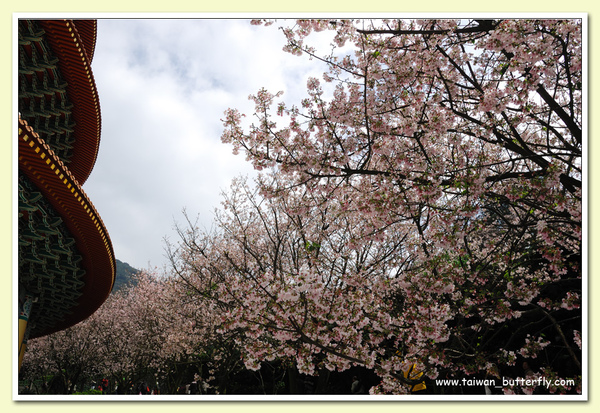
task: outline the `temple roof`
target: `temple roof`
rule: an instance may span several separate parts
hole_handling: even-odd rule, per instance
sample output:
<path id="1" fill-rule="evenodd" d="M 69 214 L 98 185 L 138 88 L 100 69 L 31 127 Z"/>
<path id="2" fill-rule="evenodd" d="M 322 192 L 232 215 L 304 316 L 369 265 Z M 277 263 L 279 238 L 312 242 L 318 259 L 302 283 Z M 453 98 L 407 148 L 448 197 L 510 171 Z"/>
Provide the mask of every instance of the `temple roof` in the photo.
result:
<path id="1" fill-rule="evenodd" d="M 34 295 L 36 300 L 30 319 L 30 337 L 36 337 L 64 329 L 81 321 L 93 313 L 106 299 L 112 290 L 116 269 L 115 258 L 109 235 L 96 209 L 82 188 L 95 163 L 100 141 L 100 110 L 98 96 L 90 65 L 95 46 L 96 22 L 88 20 L 19 20 L 19 118 L 18 141 L 19 185 L 19 292 Z"/>
<path id="2" fill-rule="evenodd" d="M 64 150 L 64 154 L 58 153 L 65 163 L 69 163 L 69 168 L 74 177 L 82 184 L 86 181 L 96 161 L 100 141 L 101 125 L 100 104 L 90 64 L 95 45 L 95 24 L 85 20 L 78 21 L 62 20 L 24 20 L 19 22 L 20 47 L 19 68 L 19 108 L 22 118 L 57 151 Z M 77 139 L 73 140 L 71 135 L 76 135 Z"/>

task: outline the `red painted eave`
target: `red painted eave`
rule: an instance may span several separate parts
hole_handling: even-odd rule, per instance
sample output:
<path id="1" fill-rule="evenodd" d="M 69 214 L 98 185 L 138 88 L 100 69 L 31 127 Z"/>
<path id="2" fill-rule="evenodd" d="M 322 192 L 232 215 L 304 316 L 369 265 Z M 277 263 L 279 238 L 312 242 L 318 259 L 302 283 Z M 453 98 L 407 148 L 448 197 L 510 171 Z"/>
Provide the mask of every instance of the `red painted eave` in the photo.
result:
<path id="1" fill-rule="evenodd" d="M 74 20 L 72 21 L 84 46 L 84 49 L 87 55 L 88 61 L 91 63 L 93 59 L 95 48 L 97 33 L 97 20 Z"/>
<path id="2" fill-rule="evenodd" d="M 75 123 L 74 132 L 76 139 L 73 145 L 73 152 L 69 169 L 72 174 L 81 186 L 86 181 L 96 161 L 100 142 L 101 122 L 100 105 L 95 82 L 91 68 L 91 57 L 95 44 L 95 22 L 93 25 L 84 21 L 74 22 L 70 20 L 41 20 L 39 23 L 46 33 L 46 38 L 55 55 L 59 58 L 58 65 L 60 72 L 67 84 L 67 94 L 73 106 L 72 115 Z"/>
<path id="3" fill-rule="evenodd" d="M 76 179 L 54 153 L 50 147 L 23 121 L 19 118 L 19 170 L 26 175 L 39 189 L 63 219 L 71 235 L 75 239 L 77 248 L 83 258 L 82 265 L 86 273 L 83 279 L 85 285 L 82 290 L 82 295 L 72 313 L 56 326 L 54 330 L 43 332 L 47 334 L 67 328 L 85 319 L 95 312 L 108 297 L 114 284 L 116 269 L 116 262 L 111 242 L 107 231 L 99 215 Z"/>

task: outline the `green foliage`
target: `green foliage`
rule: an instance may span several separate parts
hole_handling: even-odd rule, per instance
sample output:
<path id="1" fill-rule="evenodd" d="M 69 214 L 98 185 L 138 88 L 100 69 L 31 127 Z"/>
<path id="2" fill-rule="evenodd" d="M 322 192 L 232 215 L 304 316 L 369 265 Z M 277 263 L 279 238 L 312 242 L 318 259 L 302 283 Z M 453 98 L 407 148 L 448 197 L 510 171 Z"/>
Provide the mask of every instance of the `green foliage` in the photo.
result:
<path id="1" fill-rule="evenodd" d="M 84 391 L 80 392 L 76 392 L 72 394 L 74 395 L 101 395 L 103 391 L 95 389 L 91 389 L 89 390 Z"/>
<path id="2" fill-rule="evenodd" d="M 317 251 L 319 250 L 321 246 L 319 243 L 315 242 L 308 241 L 305 245 L 305 248 L 308 252 L 312 252 Z"/>
<path id="3" fill-rule="evenodd" d="M 116 262 L 116 276 L 115 283 L 113 288 L 113 292 L 116 292 L 122 289 L 130 286 L 135 285 L 136 282 L 133 276 L 141 271 L 134 268 L 127 263 L 122 262 L 117 259 Z"/>

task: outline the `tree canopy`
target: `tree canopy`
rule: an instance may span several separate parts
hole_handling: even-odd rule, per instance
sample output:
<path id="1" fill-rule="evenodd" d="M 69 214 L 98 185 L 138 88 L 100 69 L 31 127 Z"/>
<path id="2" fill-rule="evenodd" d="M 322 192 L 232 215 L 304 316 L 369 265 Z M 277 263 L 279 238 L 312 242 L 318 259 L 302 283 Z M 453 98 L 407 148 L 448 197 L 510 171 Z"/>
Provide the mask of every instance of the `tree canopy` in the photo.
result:
<path id="1" fill-rule="evenodd" d="M 406 388 L 401 372 L 414 363 L 429 377 L 461 375 L 515 376 L 523 360 L 537 365 L 537 374 L 575 377 L 581 374 L 580 348 L 582 273 L 582 37 L 580 20 L 437 20 L 302 20 L 282 29 L 288 41 L 284 49 L 328 64 L 322 79 L 308 79 L 307 96 L 298 107 L 279 100 L 282 94 L 261 90 L 250 98 L 257 104 L 251 121 L 233 108 L 225 114 L 223 140 L 245 154 L 258 170 L 267 169 L 258 184 L 262 195 L 304 224 L 322 218 L 306 239 L 320 244 L 318 264 L 287 268 L 288 278 L 271 275 L 272 268 L 252 268 L 256 275 L 242 277 L 243 289 L 261 291 L 263 306 L 236 318 L 235 324 L 253 330 L 261 351 L 248 346 L 249 359 L 260 360 L 274 333 L 281 328 L 289 334 L 274 345 L 282 355 L 298 357 L 309 371 L 324 358 L 329 368 L 344 368 L 355 362 L 377 369 L 383 381 L 374 391 L 399 392 Z M 297 294 L 295 311 L 288 310 L 278 319 L 262 323 L 289 288 Z M 314 31 L 333 31 L 332 49 L 322 51 L 308 44 Z M 247 221 L 237 216 L 239 240 L 249 241 Z M 343 296 L 346 317 L 336 317 L 336 294 Z M 345 265 L 351 254 L 369 257 L 364 265 Z M 335 319 L 336 341 L 322 334 Z M 246 263 L 256 255 L 242 249 L 237 256 Z M 323 302 L 311 304 L 314 290 Z M 265 292 L 277 282 L 277 294 Z"/>

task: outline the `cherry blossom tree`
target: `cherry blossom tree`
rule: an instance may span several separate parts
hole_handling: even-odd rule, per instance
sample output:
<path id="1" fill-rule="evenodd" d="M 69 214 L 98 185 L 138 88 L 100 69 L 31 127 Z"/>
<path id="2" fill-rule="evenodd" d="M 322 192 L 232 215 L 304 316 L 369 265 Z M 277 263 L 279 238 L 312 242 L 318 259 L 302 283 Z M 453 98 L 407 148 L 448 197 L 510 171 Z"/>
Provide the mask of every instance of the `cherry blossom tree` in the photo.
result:
<path id="1" fill-rule="evenodd" d="M 380 377 L 370 393 L 409 393 L 425 380 L 428 391 L 438 392 L 433 378 L 521 377 L 574 380 L 575 385 L 553 386 L 545 390 L 555 393 L 581 392 L 583 282 L 582 266 L 583 109 L 582 23 L 574 19 L 541 20 L 511 19 L 506 20 L 301 20 L 281 29 L 287 40 L 284 50 L 326 65 L 324 76 L 307 80 L 307 98 L 296 104 L 281 101 L 281 93 L 261 90 L 250 98 L 256 103 L 253 120 L 233 109 L 225 112 L 223 141 L 244 152 L 255 168 L 263 171 L 255 182 L 236 179 L 216 214 L 214 230 L 201 230 L 189 219 L 178 246 L 169 246 L 173 277 L 162 278 L 150 272 L 140 273 L 136 287 L 114 295 L 92 316 L 72 329 L 32 341 L 21 369 L 30 376 L 53 374 L 65 383 L 60 392 L 69 392 L 86 377 L 108 378 L 122 390 L 141 380 L 160 382 L 169 393 L 179 386 L 178 375 L 191 371 L 214 392 L 228 389 L 227 381 L 240 372 L 241 364 L 258 374 L 266 365 L 287 367 L 289 374 L 324 375 L 328 372 L 364 367 Z M 326 51 L 309 45 L 316 32 L 331 35 L 331 48 Z M 540 393 L 540 388 L 518 385 L 505 388 L 506 393 Z"/>
<path id="2" fill-rule="evenodd" d="M 104 314 L 98 314 L 106 324 L 102 334 L 97 337 L 105 351 L 104 356 L 105 375 L 109 375 L 114 382 L 125 388 L 143 381 L 151 388 L 159 386 L 161 391 L 167 393 L 175 393 L 177 387 L 184 385 L 184 372 L 190 369 L 201 369 L 201 355 L 211 343 L 216 329 L 213 321 L 217 314 L 212 309 L 210 305 L 199 306 L 197 302 L 192 300 L 189 291 L 173 279 L 150 272 L 141 272 L 137 277 L 135 287 L 117 294 L 102 307 Z M 207 371 L 202 378 L 202 371 L 197 371 L 198 378 L 207 382 L 211 380 Z"/>
<path id="3" fill-rule="evenodd" d="M 190 222 L 189 228 L 180 231 L 182 241 L 178 250 L 171 252 L 173 268 L 177 275 L 196 291 L 198 300 L 215 302 L 221 310 L 220 333 L 232 336 L 242 351 L 246 368 L 257 371 L 265 361 L 287 360 L 302 373 L 312 375 L 324 370 L 346 369 L 357 364 L 374 368 L 379 354 L 396 353 L 395 344 L 381 345 L 389 334 L 391 318 L 387 311 L 390 307 L 400 307 L 389 290 L 390 277 L 406 266 L 403 241 L 391 230 L 372 238 L 370 226 L 345 216 L 342 205 L 327 203 L 317 194 L 312 194 L 303 189 L 285 197 L 263 198 L 243 179 L 235 180 L 229 193 L 224 198 L 223 207 L 216 215 L 216 231 L 202 231 Z M 323 207 L 311 207 L 311 202 Z"/>
<path id="4" fill-rule="evenodd" d="M 210 344 L 216 330 L 213 321 L 216 314 L 207 306 L 201 307 L 180 284 L 172 279 L 161 277 L 151 271 L 143 271 L 135 276 L 136 280 L 135 286 L 113 293 L 101 307 L 91 317 L 69 329 L 31 341 L 23 363 L 24 376 L 32 382 L 48 375 L 53 377 L 54 387 L 45 391 L 71 394 L 75 389 L 84 390 L 94 382 L 99 385 L 102 379 L 107 379 L 111 385 L 107 392 L 129 393 L 136 390 L 139 383 L 144 382 L 151 388 L 162 387 L 165 393 L 175 393 L 176 387 L 187 384 L 180 381 L 189 368 L 201 368 L 203 362 L 199 356 Z M 198 373 L 198 378 L 210 382 L 209 370 L 203 375 Z"/>
<path id="5" fill-rule="evenodd" d="M 90 377 L 97 377 L 99 373 L 99 368 L 102 364 L 102 352 L 97 349 L 95 337 L 99 327 L 94 321 L 90 321 L 53 334 L 29 341 L 27 350 L 25 354 L 23 368 L 20 374 L 32 384 L 30 391 L 58 394 L 69 394 L 75 391 L 84 389 L 86 385 L 89 385 Z"/>
<path id="6" fill-rule="evenodd" d="M 223 141 L 244 152 L 257 169 L 270 169 L 257 184 L 264 199 L 236 199 L 237 189 L 225 206 L 234 213 L 222 223 L 223 233 L 197 251 L 195 258 L 210 261 L 196 273 L 229 311 L 223 329 L 244 331 L 249 368 L 277 356 L 292 357 L 303 371 L 311 374 L 319 363 L 330 369 L 344 369 L 354 363 L 377 369 L 382 381 L 372 392 L 406 392 L 402 371 L 414 363 L 428 377 L 521 375 L 520 363 L 536 364 L 536 375 L 577 378 L 576 388 L 554 388 L 556 392 L 580 392 L 581 367 L 583 118 L 582 99 L 582 26 L 578 19 L 533 20 L 508 19 L 504 20 L 302 20 L 282 29 L 288 42 L 283 49 L 327 64 L 323 79 L 309 78 L 306 97 L 298 106 L 279 101 L 281 94 L 262 90 L 250 97 L 256 104 L 253 122 L 233 108 L 225 113 Z M 371 271 L 335 267 L 366 247 L 376 263 Z M 320 52 L 308 43 L 314 32 L 332 31 L 331 50 Z M 274 242 L 285 228 L 296 243 L 282 258 L 284 242 Z M 316 258 L 300 260 L 300 251 L 311 251 Z M 315 222 L 303 240 L 303 224 Z M 271 265 L 260 265 L 270 252 Z"/>

